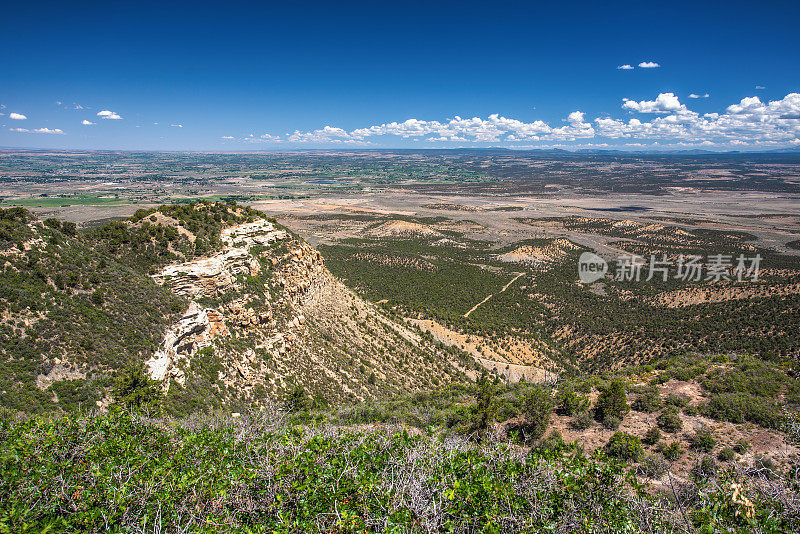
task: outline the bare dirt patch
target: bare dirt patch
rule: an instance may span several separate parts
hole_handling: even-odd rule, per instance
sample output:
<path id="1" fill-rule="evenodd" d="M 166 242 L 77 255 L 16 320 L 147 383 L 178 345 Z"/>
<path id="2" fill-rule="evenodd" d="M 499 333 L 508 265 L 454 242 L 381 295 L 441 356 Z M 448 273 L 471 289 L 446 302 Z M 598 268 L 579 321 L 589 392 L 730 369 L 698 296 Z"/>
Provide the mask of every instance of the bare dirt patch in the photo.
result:
<path id="1" fill-rule="evenodd" d="M 705 303 L 722 302 L 726 301 L 800 294 L 800 283 L 780 286 L 766 285 L 742 285 L 705 288 L 696 288 L 684 289 L 661 293 L 653 299 L 653 304 L 657 306 L 664 306 L 674 308 L 688 306 Z"/>

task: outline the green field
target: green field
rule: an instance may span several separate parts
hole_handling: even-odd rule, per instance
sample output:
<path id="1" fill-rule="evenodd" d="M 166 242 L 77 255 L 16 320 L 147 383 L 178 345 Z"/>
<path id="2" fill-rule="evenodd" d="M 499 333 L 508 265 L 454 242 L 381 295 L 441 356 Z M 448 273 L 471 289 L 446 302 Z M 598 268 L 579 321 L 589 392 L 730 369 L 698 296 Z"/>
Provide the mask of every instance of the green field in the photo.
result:
<path id="1" fill-rule="evenodd" d="M 8 207 L 11 206 L 32 207 L 49 208 L 69 206 L 94 205 L 119 205 L 135 203 L 134 201 L 123 199 L 103 197 L 92 195 L 75 195 L 67 197 L 40 197 L 6 200 L 0 201 L 0 206 Z"/>

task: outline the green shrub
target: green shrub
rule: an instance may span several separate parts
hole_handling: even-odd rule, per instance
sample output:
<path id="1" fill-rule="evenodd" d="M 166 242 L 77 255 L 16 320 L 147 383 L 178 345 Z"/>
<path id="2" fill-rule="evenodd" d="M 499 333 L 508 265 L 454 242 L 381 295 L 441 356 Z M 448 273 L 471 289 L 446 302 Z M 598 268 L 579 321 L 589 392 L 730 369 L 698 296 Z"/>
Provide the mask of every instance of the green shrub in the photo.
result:
<path id="1" fill-rule="evenodd" d="M 285 395 L 282 402 L 284 409 L 291 413 L 297 413 L 307 411 L 311 405 L 311 399 L 301 385 L 294 383 Z"/>
<path id="2" fill-rule="evenodd" d="M 598 398 L 595 408 L 595 418 L 601 422 L 608 416 L 613 416 L 621 419 L 631 410 L 627 403 L 625 388 L 625 383 L 620 379 L 614 379 L 602 390 Z"/>
<path id="3" fill-rule="evenodd" d="M 776 369 L 773 364 L 765 362 L 749 355 L 739 356 L 735 366 L 713 369 L 701 380 L 702 385 L 713 394 L 732 393 L 743 393 L 758 397 L 775 398 L 789 383 L 786 374 Z"/>
<path id="4" fill-rule="evenodd" d="M 587 411 L 590 406 L 590 402 L 588 398 L 582 395 L 577 394 L 572 388 L 565 388 L 558 391 L 555 401 L 558 407 L 558 412 L 563 415 L 572 416 Z"/>
<path id="5" fill-rule="evenodd" d="M 651 427 L 646 433 L 642 442 L 648 445 L 656 445 L 660 441 L 661 437 L 661 433 L 658 427 Z"/>
<path id="6" fill-rule="evenodd" d="M 484 372 L 480 377 L 475 386 L 475 405 L 472 412 L 472 421 L 469 430 L 469 434 L 482 434 L 487 430 L 494 420 L 497 408 L 497 403 L 495 402 L 496 388 L 494 384 L 489 379 L 488 375 Z"/>
<path id="7" fill-rule="evenodd" d="M 104 294 L 102 290 L 98 289 L 92 293 L 91 298 L 92 303 L 96 306 L 100 306 L 103 304 L 104 300 Z"/>
<path id="8" fill-rule="evenodd" d="M 718 459 L 723 462 L 727 462 L 732 461 L 735 457 L 735 452 L 733 448 L 729 447 L 725 447 L 720 450 L 717 456 Z"/>
<path id="9" fill-rule="evenodd" d="M 70 236 L 75 236 L 77 233 L 77 228 L 76 223 L 67 221 L 62 222 L 61 231 Z"/>
<path id="10" fill-rule="evenodd" d="M 660 451 L 665 458 L 669 460 L 676 460 L 680 456 L 681 452 L 681 447 L 680 442 L 675 441 L 667 445 L 662 442 L 659 446 Z"/>
<path id="11" fill-rule="evenodd" d="M 749 451 L 751 446 L 748 441 L 744 439 L 740 439 L 734 444 L 733 449 L 736 453 L 740 454 L 744 454 Z"/>
<path id="12" fill-rule="evenodd" d="M 668 406 L 674 406 L 680 408 L 684 408 L 689 403 L 689 399 L 683 395 L 679 395 L 671 393 L 664 398 L 664 404 Z"/>
<path id="13" fill-rule="evenodd" d="M 637 461 L 643 454 L 642 444 L 639 438 L 623 432 L 616 432 L 610 439 L 603 449 L 609 456 L 620 459 Z"/>
<path id="14" fill-rule="evenodd" d="M 705 404 L 701 406 L 700 410 L 703 415 L 717 420 L 738 423 L 751 422 L 766 428 L 780 429 L 785 421 L 785 417 L 781 409 L 769 399 L 757 397 L 744 393 L 726 393 L 714 396 Z"/>
<path id="15" fill-rule="evenodd" d="M 747 492 L 754 505 L 745 518 L 731 505 L 730 485 L 682 486 L 690 497 L 677 504 L 650 493 L 631 470 L 600 455 L 588 457 L 569 447 L 563 450 L 560 437 L 554 433 L 526 455 L 504 443 L 488 443 L 480 447 L 443 443 L 440 436 L 372 428 L 326 428 L 283 425 L 271 416 L 254 412 L 238 419 L 217 415 L 181 419 L 149 419 L 118 410 L 99 416 L 37 416 L 21 418 L 0 410 L 0 531 L 12 533 L 37 532 L 361 532 L 428 532 L 423 523 L 434 519 L 437 532 L 549 532 L 564 524 L 576 532 L 673 532 L 684 529 L 674 521 L 685 513 L 698 533 L 727 532 L 800 532 L 800 521 L 790 506 L 795 493 Z M 654 456 L 632 470 L 656 478 L 667 466 Z M 619 436 L 619 457 L 637 456 L 635 440 Z"/>
<path id="16" fill-rule="evenodd" d="M 571 420 L 570 424 L 573 429 L 582 431 L 589 428 L 594 424 L 594 420 L 591 414 L 587 411 L 577 415 Z"/>
<path id="17" fill-rule="evenodd" d="M 661 397 L 657 388 L 651 387 L 641 392 L 637 397 L 632 404 L 632 408 L 637 411 L 647 413 L 652 413 L 661 408 L 662 402 Z"/>
<path id="18" fill-rule="evenodd" d="M 530 387 L 522 393 L 519 403 L 520 407 L 520 413 L 524 420 L 509 430 L 516 434 L 525 441 L 538 440 L 543 436 L 549 424 L 549 419 L 553 409 L 553 399 L 548 389 L 543 386 L 536 385 Z"/>
<path id="19" fill-rule="evenodd" d="M 637 474 L 650 478 L 658 479 L 664 476 L 668 470 L 669 467 L 663 456 L 657 455 L 647 455 L 642 460 L 636 470 Z"/>
<path id="20" fill-rule="evenodd" d="M 700 459 L 692 470 L 692 475 L 698 478 L 707 478 L 716 475 L 718 467 L 715 459 L 711 456 L 706 455 Z"/>
<path id="21" fill-rule="evenodd" d="M 695 431 L 689 440 L 692 448 L 699 451 L 705 452 L 709 452 L 716 446 L 716 441 L 713 430 L 711 428 L 703 426 Z"/>
<path id="22" fill-rule="evenodd" d="M 111 391 L 114 403 L 136 411 L 155 412 L 160 409 L 163 396 L 158 383 L 150 378 L 146 373 L 144 364 L 140 362 L 132 362 L 116 373 Z"/>
<path id="23" fill-rule="evenodd" d="M 608 415 L 604 417 L 602 423 L 603 427 L 610 430 L 614 430 L 618 429 L 622 422 L 620 418 L 613 415 Z"/>
<path id="24" fill-rule="evenodd" d="M 68 412 L 82 409 L 83 410 L 94 409 L 96 401 L 100 400 L 101 396 L 97 383 L 93 380 L 77 379 L 70 379 L 54 382 L 49 389 L 56 394 L 58 401 L 58 405 L 64 410 Z"/>
<path id="25" fill-rule="evenodd" d="M 548 436 L 539 442 L 537 448 L 540 450 L 544 450 L 555 453 L 565 450 L 567 447 L 560 432 L 553 429 Z"/>
<path id="26" fill-rule="evenodd" d="M 683 423 L 678 413 L 678 409 L 673 405 L 668 405 L 658 417 L 657 422 L 658 426 L 663 430 L 670 433 L 674 433 L 682 429 Z"/>

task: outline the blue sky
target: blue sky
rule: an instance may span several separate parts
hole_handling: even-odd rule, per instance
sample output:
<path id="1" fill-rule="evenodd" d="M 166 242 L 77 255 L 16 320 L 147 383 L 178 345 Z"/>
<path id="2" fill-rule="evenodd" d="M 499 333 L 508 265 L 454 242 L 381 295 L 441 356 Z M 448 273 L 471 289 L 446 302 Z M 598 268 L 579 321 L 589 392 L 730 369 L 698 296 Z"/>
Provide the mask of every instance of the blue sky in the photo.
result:
<path id="1" fill-rule="evenodd" d="M 5 5 L 0 44 L 0 146 L 19 147 L 187 150 L 278 150 L 305 148 L 508 146 L 513 147 L 616 147 L 632 149 L 691 147 L 754 149 L 800 146 L 800 2 L 673 2 L 668 4 L 584 2 L 367 2 L 229 3 L 16 2 Z M 659 67 L 640 68 L 649 61 Z"/>

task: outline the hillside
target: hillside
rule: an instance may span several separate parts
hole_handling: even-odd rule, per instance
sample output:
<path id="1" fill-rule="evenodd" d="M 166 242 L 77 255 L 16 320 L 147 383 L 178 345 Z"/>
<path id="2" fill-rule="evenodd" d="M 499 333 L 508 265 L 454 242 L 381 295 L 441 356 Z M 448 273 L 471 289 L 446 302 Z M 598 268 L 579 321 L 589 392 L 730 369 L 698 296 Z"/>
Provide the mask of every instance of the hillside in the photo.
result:
<path id="1" fill-rule="evenodd" d="M 143 361 L 157 348 L 164 331 L 186 305 L 182 298 L 158 286 L 145 274 L 97 249 L 91 239 L 77 233 L 74 225 L 51 219 L 40 222 L 22 208 L 0 210 L 0 254 L 4 260 L 0 275 L 0 405 L 25 411 L 45 411 L 59 406 L 67 410 L 93 404 L 103 398 L 109 372 L 123 367 L 130 361 Z"/>
<path id="2" fill-rule="evenodd" d="M 737 350 L 685 341 L 666 353 L 645 354 L 631 362 L 619 342 L 596 369 L 572 363 L 562 343 L 536 324 L 558 326 L 558 315 L 527 304 L 545 296 L 546 309 L 592 313 L 591 305 L 607 307 L 613 284 L 595 293 L 575 284 L 564 265 L 583 249 L 564 239 L 533 239 L 494 248 L 451 232 L 452 243 L 442 245 L 437 236 L 352 239 L 317 249 L 265 214 L 233 203 L 200 202 L 155 208 L 84 231 L 54 219 L 39 220 L 21 208 L 1 211 L 3 359 L 0 441 L 0 528 L 74 530 L 76 517 L 99 532 L 99 511 L 128 527 L 161 505 L 169 527 L 214 531 L 222 519 L 225 531 L 280 530 L 285 517 L 309 531 L 387 530 L 382 518 L 390 517 L 397 531 L 535 531 L 552 527 L 592 532 L 591 519 L 600 513 L 602 529 L 715 532 L 734 526 L 742 531 L 789 532 L 800 524 L 797 490 L 800 394 L 793 331 L 763 342 L 790 346 L 785 352 L 747 350 L 745 334 L 731 340 Z M 132 514 L 117 514 L 110 488 L 119 488 L 118 465 L 139 466 L 129 493 L 119 495 Z M 64 507 L 29 506 L 34 465 L 45 481 L 61 477 L 68 485 L 40 484 L 37 491 Z M 758 299 L 776 299 L 796 282 L 792 271 L 758 287 Z M 398 468 L 409 470 L 402 484 L 375 485 L 375 481 L 398 476 Z M 642 308 L 673 289 L 642 292 Z M 249 482 L 214 476 L 232 466 Z M 531 499 L 539 499 L 552 511 L 535 517 Z M 344 515 L 311 525 L 332 506 Z M 733 299 L 704 295 L 710 306 L 725 306 Z M 384 500 L 369 499 L 363 488 L 377 488 Z M 603 499 L 602 494 L 630 503 L 620 508 Z M 308 470 L 306 483 L 292 474 L 294 468 Z M 178 451 L 175 462 L 162 459 L 168 449 Z M 147 480 L 157 476 L 165 485 L 156 490 Z M 60 458 L 79 458 L 75 471 Z M 569 489 L 553 491 L 553 476 Z M 420 495 L 420 480 L 435 481 Z M 54 460 L 32 458 L 34 449 Z M 427 511 L 433 501 L 441 503 L 435 514 Z M 747 316 L 750 325 L 769 320 Z M 365 475 L 350 477 L 355 464 Z M 698 285 L 692 292 L 720 290 Z"/>
<path id="3" fill-rule="evenodd" d="M 160 382 L 167 395 L 166 408 L 174 414 L 227 405 L 233 410 L 273 403 L 299 384 L 318 405 L 379 398 L 465 379 L 472 360 L 456 351 L 442 351 L 418 333 L 384 315 L 374 306 L 353 294 L 327 270 L 319 253 L 290 232 L 251 209 L 228 205 L 201 203 L 188 206 L 167 206 L 138 213 L 129 220 L 112 222 L 81 235 L 72 225 L 52 219 L 41 222 L 22 209 L 3 210 L 2 252 L 6 260 L 2 274 L 3 338 L 2 405 L 26 411 L 106 405 L 115 372 L 137 362 L 145 362 L 149 375 Z"/>

